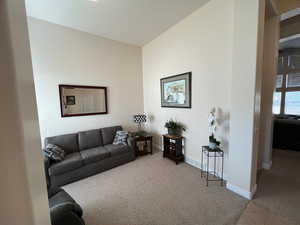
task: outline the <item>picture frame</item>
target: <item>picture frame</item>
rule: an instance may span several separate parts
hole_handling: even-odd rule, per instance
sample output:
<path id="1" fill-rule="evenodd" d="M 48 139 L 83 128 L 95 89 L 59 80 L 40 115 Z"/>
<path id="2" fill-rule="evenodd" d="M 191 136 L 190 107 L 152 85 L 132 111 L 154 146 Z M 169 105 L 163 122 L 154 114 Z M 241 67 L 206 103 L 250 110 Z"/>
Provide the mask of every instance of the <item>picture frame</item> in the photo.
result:
<path id="1" fill-rule="evenodd" d="M 181 74 L 172 76 L 160 79 L 161 95 L 161 107 L 172 108 L 190 108 L 192 107 L 191 102 L 192 104 L 192 72 L 189 72 Z"/>
<path id="2" fill-rule="evenodd" d="M 107 91 L 107 87 L 97 86 L 76 85 L 62 84 L 58 84 L 59 92 L 59 96 L 61 113 L 61 117 L 89 116 L 97 115 L 108 114 L 108 104 Z"/>

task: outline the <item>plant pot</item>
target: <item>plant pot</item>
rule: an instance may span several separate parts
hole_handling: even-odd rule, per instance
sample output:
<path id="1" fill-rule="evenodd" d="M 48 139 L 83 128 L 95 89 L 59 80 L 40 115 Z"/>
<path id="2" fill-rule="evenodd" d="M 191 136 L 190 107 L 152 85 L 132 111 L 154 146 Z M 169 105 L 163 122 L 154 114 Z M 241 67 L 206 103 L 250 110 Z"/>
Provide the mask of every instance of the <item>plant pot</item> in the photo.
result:
<path id="1" fill-rule="evenodd" d="M 179 129 L 172 129 L 168 128 L 168 134 L 171 135 L 176 136 L 181 135 L 181 130 Z"/>
<path id="2" fill-rule="evenodd" d="M 217 144 L 213 142 L 209 142 L 209 148 L 214 150 L 215 149 L 217 148 Z"/>

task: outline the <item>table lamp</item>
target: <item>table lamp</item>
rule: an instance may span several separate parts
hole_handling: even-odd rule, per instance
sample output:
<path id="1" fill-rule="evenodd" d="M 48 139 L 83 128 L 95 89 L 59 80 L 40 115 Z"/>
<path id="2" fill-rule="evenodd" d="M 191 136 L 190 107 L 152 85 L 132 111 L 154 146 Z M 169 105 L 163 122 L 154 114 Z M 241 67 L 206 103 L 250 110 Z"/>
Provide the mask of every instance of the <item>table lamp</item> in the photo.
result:
<path id="1" fill-rule="evenodd" d="M 142 114 L 138 114 L 133 116 L 134 120 L 134 122 L 138 124 L 138 131 L 141 131 L 142 129 L 142 123 L 146 123 L 147 122 L 147 118 L 146 115 Z"/>

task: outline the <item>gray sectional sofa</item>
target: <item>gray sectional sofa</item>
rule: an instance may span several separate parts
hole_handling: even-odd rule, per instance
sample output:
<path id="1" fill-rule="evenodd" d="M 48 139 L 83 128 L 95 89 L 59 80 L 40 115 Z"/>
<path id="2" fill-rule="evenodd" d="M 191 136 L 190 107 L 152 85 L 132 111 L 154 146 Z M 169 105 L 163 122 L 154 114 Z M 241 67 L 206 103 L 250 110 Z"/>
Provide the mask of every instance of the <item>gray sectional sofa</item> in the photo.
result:
<path id="1" fill-rule="evenodd" d="M 112 127 L 109 127 L 70 134 L 63 135 L 45 138 L 45 147 L 49 143 L 54 144 L 65 150 L 66 154 L 65 159 L 60 162 L 53 162 L 47 158 L 45 160 L 45 165 L 46 173 L 49 177 L 50 185 L 58 187 L 78 180 L 98 173 L 129 162 L 135 159 L 133 139 L 128 138 L 128 145 L 113 145 L 113 140 L 117 130 L 122 130 L 122 126 L 116 126 Z"/>

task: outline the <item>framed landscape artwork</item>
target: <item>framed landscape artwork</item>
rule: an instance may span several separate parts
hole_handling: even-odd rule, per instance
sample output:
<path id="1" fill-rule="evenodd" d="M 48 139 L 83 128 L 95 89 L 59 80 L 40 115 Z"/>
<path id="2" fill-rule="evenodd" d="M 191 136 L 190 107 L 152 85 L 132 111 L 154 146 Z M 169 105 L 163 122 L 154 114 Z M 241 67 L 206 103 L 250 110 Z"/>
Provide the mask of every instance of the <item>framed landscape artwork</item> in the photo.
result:
<path id="1" fill-rule="evenodd" d="M 181 74 L 160 79 L 161 85 L 161 107 L 178 108 L 191 108 L 191 84 L 192 74 L 193 73 L 189 72 L 187 73 Z"/>

